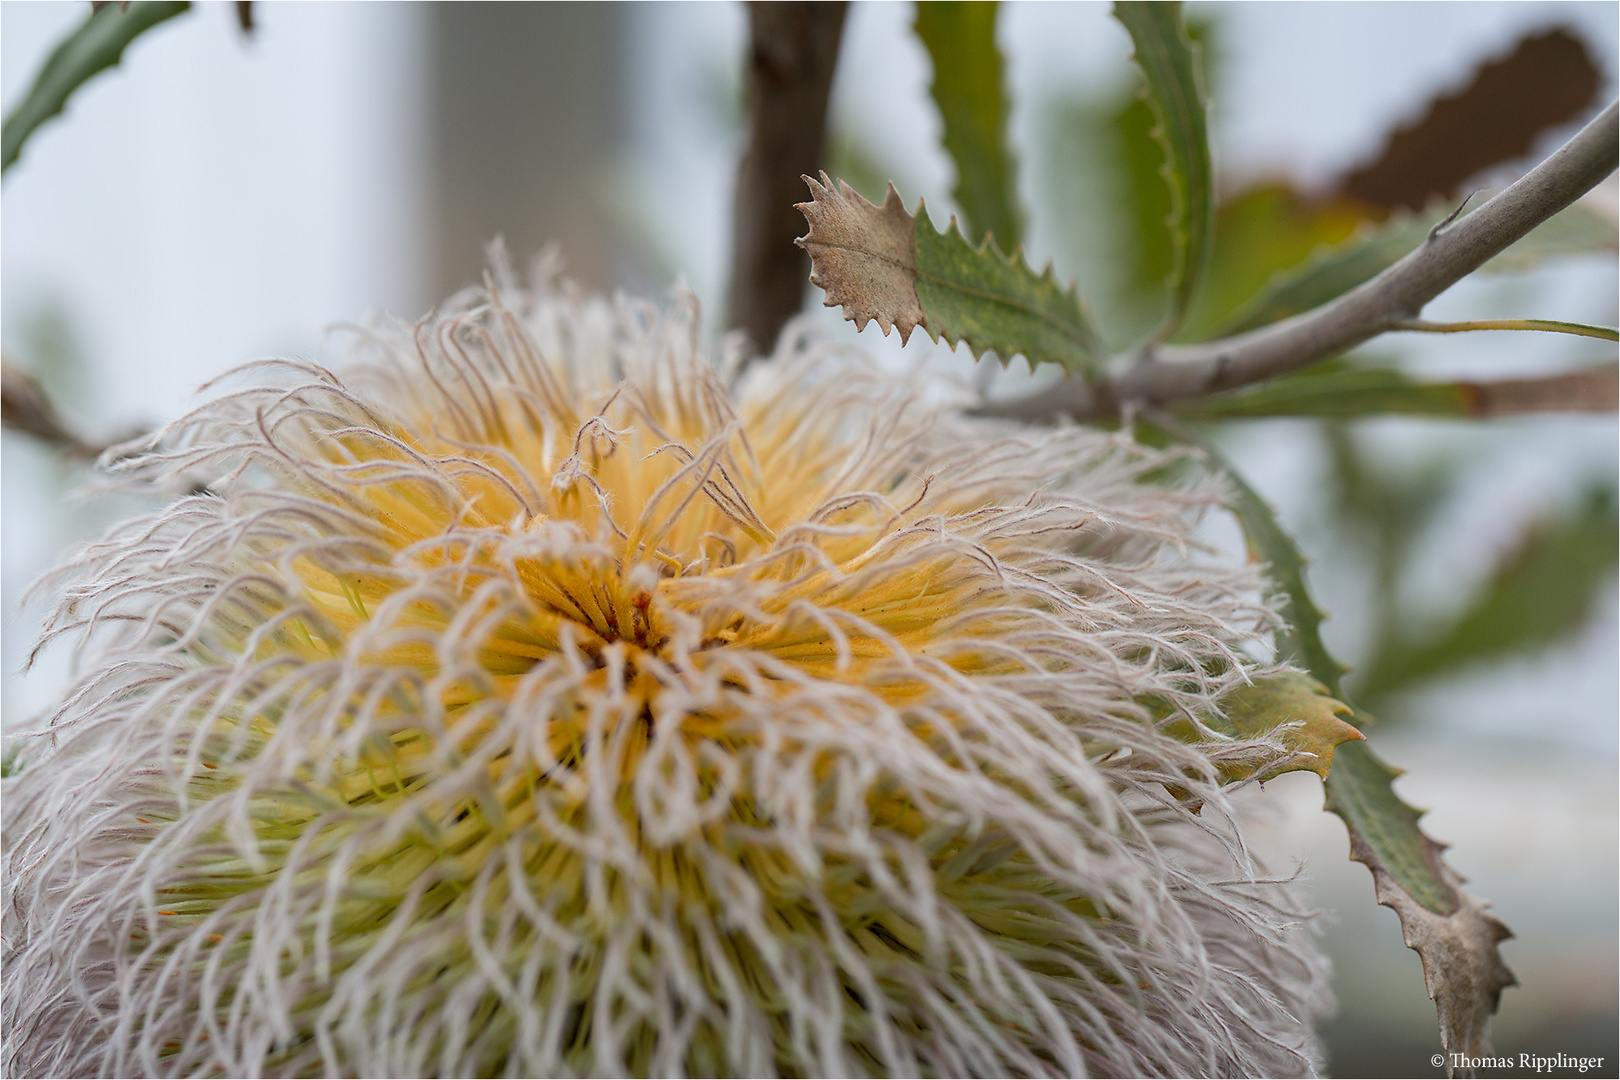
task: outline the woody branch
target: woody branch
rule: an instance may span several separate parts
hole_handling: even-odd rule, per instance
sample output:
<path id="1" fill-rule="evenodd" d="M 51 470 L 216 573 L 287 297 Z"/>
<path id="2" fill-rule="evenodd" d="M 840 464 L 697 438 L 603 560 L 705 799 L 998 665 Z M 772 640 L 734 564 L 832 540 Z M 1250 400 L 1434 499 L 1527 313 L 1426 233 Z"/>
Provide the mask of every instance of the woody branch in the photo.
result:
<path id="1" fill-rule="evenodd" d="M 1111 418 L 1129 404 L 1159 405 L 1212 394 L 1251 384 L 1344 352 L 1372 338 L 1417 319 L 1427 303 L 1584 194 L 1615 170 L 1620 142 L 1620 113 L 1613 103 L 1557 151 L 1475 212 L 1433 230 L 1424 244 L 1378 276 L 1327 304 L 1264 328 L 1220 340 L 1193 345 L 1152 345 L 1118 362 L 1116 375 L 1089 384 L 1074 380 L 1017 399 L 986 403 L 975 410 L 980 414 L 1040 423 L 1066 417 L 1081 421 Z"/>

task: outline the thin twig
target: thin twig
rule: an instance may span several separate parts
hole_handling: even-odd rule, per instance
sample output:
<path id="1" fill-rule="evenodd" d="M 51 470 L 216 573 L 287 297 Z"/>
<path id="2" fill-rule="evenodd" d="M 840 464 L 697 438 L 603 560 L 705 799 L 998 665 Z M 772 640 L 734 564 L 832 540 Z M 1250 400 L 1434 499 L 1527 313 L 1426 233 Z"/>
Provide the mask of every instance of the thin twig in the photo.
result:
<path id="1" fill-rule="evenodd" d="M 1065 415 L 1081 421 L 1113 417 L 1127 404 L 1166 403 L 1244 386 L 1344 352 L 1380 334 L 1419 317 L 1428 302 L 1584 194 L 1615 170 L 1620 147 L 1620 109 L 1613 103 L 1560 149 L 1479 209 L 1434 234 L 1417 249 L 1373 279 L 1314 310 L 1241 335 L 1197 345 L 1151 347 L 1138 355 L 1115 376 L 1090 385 L 1074 380 L 1016 400 L 987 403 L 977 410 L 980 414 L 1042 423 Z"/>
<path id="2" fill-rule="evenodd" d="M 735 203 L 729 320 L 746 334 L 755 352 L 771 349 L 784 323 L 801 309 L 809 277 L 809 257 L 794 244 L 803 222 L 793 204 L 802 199 L 801 175 L 814 175 L 823 164 L 827 108 L 847 7 L 846 3 L 749 3 L 751 37 L 749 71 L 750 113 L 747 148 L 739 165 Z"/>

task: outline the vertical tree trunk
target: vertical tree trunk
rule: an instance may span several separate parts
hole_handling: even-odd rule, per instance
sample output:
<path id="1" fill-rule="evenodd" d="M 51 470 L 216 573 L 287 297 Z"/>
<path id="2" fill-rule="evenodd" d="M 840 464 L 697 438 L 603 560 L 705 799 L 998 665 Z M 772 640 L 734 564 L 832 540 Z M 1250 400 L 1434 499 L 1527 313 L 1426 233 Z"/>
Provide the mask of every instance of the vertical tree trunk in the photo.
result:
<path id="1" fill-rule="evenodd" d="M 729 322 L 745 332 L 756 352 L 771 349 L 783 324 L 800 310 L 809 275 L 809 257 L 792 243 L 803 228 L 803 218 L 792 206 L 808 197 L 800 175 L 814 174 L 821 163 L 825 140 L 827 106 L 847 7 L 846 3 L 749 3 L 750 24 L 749 90 L 750 110 L 747 146 L 739 166 L 735 201 Z"/>

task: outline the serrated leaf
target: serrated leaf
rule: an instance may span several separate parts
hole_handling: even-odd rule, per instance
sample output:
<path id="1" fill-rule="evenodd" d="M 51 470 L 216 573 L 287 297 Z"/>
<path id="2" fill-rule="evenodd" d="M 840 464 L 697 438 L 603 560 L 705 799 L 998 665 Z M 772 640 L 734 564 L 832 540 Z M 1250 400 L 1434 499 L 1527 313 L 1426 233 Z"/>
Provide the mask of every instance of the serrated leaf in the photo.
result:
<path id="1" fill-rule="evenodd" d="M 1102 337 L 1120 349 L 1143 339 L 1162 323 L 1170 300 L 1165 284 L 1173 259 L 1165 221 L 1169 211 L 1169 192 L 1159 173 L 1164 154 L 1148 133 L 1154 124 L 1151 111 L 1132 89 L 1103 98 L 1077 95 L 1044 100 L 1036 104 L 1041 144 L 1047 151 L 1030 161 L 1035 197 L 1047 211 L 1048 237 L 1058 263 L 1082 280 Z M 1099 193 L 1097 198 L 1074 198 L 1076 191 Z"/>
<path id="2" fill-rule="evenodd" d="M 863 330 L 869 321 L 876 320 L 885 336 L 895 326 L 903 344 L 926 318 L 916 291 L 916 222 L 891 183 L 881 207 L 874 205 L 841 180 L 835 185 L 823 172 L 820 182 L 804 176 L 812 192 L 811 202 L 795 204 L 808 220 L 808 234 L 795 242 L 812 257 L 811 282 L 825 292 L 824 306 L 843 306 L 846 318 Z"/>
<path id="3" fill-rule="evenodd" d="M 1442 858 L 1444 847 L 1424 834 L 1417 823 L 1422 814 L 1394 794 L 1392 783 L 1401 773 L 1383 762 L 1364 744 L 1342 747 L 1326 784 L 1326 808 L 1342 818 L 1351 839 L 1351 857 L 1369 867 L 1373 877 L 1377 902 L 1394 910 L 1401 923 L 1404 943 L 1421 956 L 1428 996 L 1435 1001 L 1442 1045 L 1447 1054 L 1488 1055 L 1493 1051 L 1487 1033 L 1488 1019 L 1498 1010 L 1501 992 L 1518 982 L 1499 954 L 1498 944 L 1513 937 L 1507 926 L 1486 911 L 1486 905 L 1462 889 L 1463 880 Z"/>
<path id="4" fill-rule="evenodd" d="M 943 119 L 943 142 L 957 169 L 957 182 L 953 195 L 967 223 L 968 235 L 979 238 L 992 234 L 1001 250 L 1014 250 L 1023 240 L 1017 204 L 1014 160 L 1008 148 L 1006 129 L 1009 105 L 1004 86 L 1004 65 L 995 43 L 995 24 L 999 8 L 995 0 L 921 0 L 916 6 L 915 31 L 929 52 L 935 73 L 930 91 Z"/>
<path id="5" fill-rule="evenodd" d="M 1393 368 L 1358 368 L 1331 361 L 1242 390 L 1193 400 L 1177 407 L 1177 414 L 1188 418 L 1213 419 L 1317 416 L 1343 418 L 1376 415 L 1401 415 L 1474 418 L 1558 411 L 1613 411 L 1616 407 L 1617 370 L 1613 365 L 1539 378 L 1489 381 L 1423 382 Z"/>
<path id="6" fill-rule="evenodd" d="M 1590 616 L 1599 585 L 1613 576 L 1620 545 L 1620 524 L 1612 488 L 1592 489 L 1574 512 L 1536 522 L 1457 618 L 1431 636 L 1403 635 L 1381 643 L 1363 681 L 1363 694 L 1381 695 L 1500 656 L 1543 647 L 1580 629 Z"/>
<path id="7" fill-rule="evenodd" d="M 1123 339 L 1132 342 L 1162 326 L 1173 300 L 1169 292 L 1178 255 L 1169 223 L 1173 213 L 1172 191 L 1164 178 L 1166 156 L 1154 133 L 1157 123 L 1152 109 L 1139 91 L 1123 97 L 1114 109 L 1105 110 L 1106 140 L 1098 139 L 1092 155 L 1112 150 L 1113 175 L 1108 177 L 1115 195 L 1106 206 L 1117 262 L 1106 276 L 1111 280 L 1121 280 L 1134 307 L 1140 307 L 1143 314 L 1133 321 L 1143 323 L 1138 332 Z"/>
<path id="8" fill-rule="evenodd" d="M 1292 771 L 1310 771 L 1325 779 L 1329 774 L 1336 748 L 1343 743 L 1362 740 L 1364 736 L 1338 714 L 1352 714 L 1349 706 L 1329 695 L 1321 682 L 1297 670 L 1281 670 L 1258 678 L 1229 692 L 1221 700 L 1222 715 L 1205 719 L 1205 726 L 1230 738 L 1246 740 L 1275 736 L 1289 754 L 1280 764 L 1245 758 L 1218 763 L 1224 781 L 1242 780 L 1258 774 L 1264 779 Z M 1178 720 L 1166 726 L 1166 731 L 1191 744 L 1202 741 L 1190 721 Z"/>
<path id="9" fill-rule="evenodd" d="M 893 325 L 905 342 L 914 328 L 921 327 L 935 340 L 966 343 L 977 358 L 993 350 L 1005 364 L 1022 353 L 1033 366 L 1046 362 L 1057 363 L 1071 373 L 1094 374 L 1103 354 L 1074 288 L 1060 288 L 1050 269 L 1035 275 L 1018 253 L 1005 257 L 991 244 L 969 246 L 954 221 L 943 235 L 932 227 L 919 200 L 917 217 L 906 212 L 892 184 L 880 208 L 840 181 L 835 187 L 824 173 L 820 182 L 804 177 L 812 192 L 812 202 L 797 204 L 809 223 L 809 232 L 797 242 L 812 256 L 811 282 L 826 291 L 825 306 L 843 306 L 846 317 L 862 328 L 875 319 L 886 335 Z"/>
<path id="10" fill-rule="evenodd" d="M 141 0 L 126 6 L 104 4 L 57 45 L 27 94 L 0 126 L 0 173 L 12 167 L 29 136 L 44 122 L 61 112 L 72 93 L 94 75 L 119 63 L 125 48 L 140 34 L 188 9 L 190 3 Z"/>
<path id="11" fill-rule="evenodd" d="M 1341 714 L 1354 715 L 1350 706 L 1332 696 L 1320 681 L 1300 671 L 1285 670 L 1258 679 L 1227 694 L 1220 703 L 1235 736 L 1242 738 L 1255 738 L 1280 729 L 1279 736 L 1290 750 L 1311 755 L 1310 759 L 1298 761 L 1277 771 L 1310 770 L 1325 780 L 1329 777 L 1336 747 L 1347 742 L 1363 741 L 1364 736 L 1351 724 L 1339 718 Z"/>
<path id="12" fill-rule="evenodd" d="M 1443 1050 L 1478 1057 L 1491 1053 L 1486 1024 L 1498 1007 L 1502 990 L 1517 982 L 1500 957 L 1498 944 L 1512 936 L 1506 926 L 1486 912 L 1484 905 L 1461 889 L 1462 879 L 1442 861 L 1443 846 L 1426 836 L 1417 824 L 1422 813 L 1402 801 L 1391 786 L 1400 773 L 1380 760 L 1364 742 L 1340 746 L 1325 784 L 1326 808 L 1341 817 L 1349 831 L 1352 858 L 1367 865 L 1373 876 L 1377 901 L 1398 913 L 1405 943 L 1421 956 L 1427 993 L 1435 1001 Z M 1203 448 L 1230 479 L 1236 493 L 1232 505 L 1252 549 L 1268 560 L 1285 616 L 1305 620 L 1278 634 L 1278 654 L 1298 659 L 1338 699 L 1345 700 L 1338 684 L 1344 670 L 1323 647 L 1319 635 L 1320 615 L 1304 586 L 1302 555 L 1265 504 L 1201 436 L 1175 423 L 1173 433 Z"/>
<path id="13" fill-rule="evenodd" d="M 1006 366 L 1015 354 L 1023 354 L 1033 367 L 1043 362 L 1057 363 L 1072 374 L 1096 375 L 1103 353 L 1073 286 L 1065 289 L 1057 282 L 1050 266 L 1038 276 L 1023 260 L 1020 251 L 1005 257 L 989 242 L 975 248 L 962 236 L 954 219 L 943 234 L 936 231 L 923 213 L 923 203 L 919 201 L 919 226 L 916 231 L 917 292 L 928 319 L 923 328 L 935 339 L 966 343 L 977 358 L 993 350 Z"/>
<path id="14" fill-rule="evenodd" d="M 1135 46 L 1135 59 L 1146 80 L 1147 98 L 1157 121 L 1155 131 L 1166 156 L 1163 173 L 1171 193 L 1170 226 L 1174 256 L 1170 279 L 1173 306 L 1159 337 L 1172 335 L 1190 308 L 1211 254 L 1214 225 L 1213 174 L 1207 129 L 1207 106 L 1197 48 L 1188 36 L 1182 21 L 1181 3 L 1120 0 L 1112 11 L 1129 33 Z"/>
<path id="15" fill-rule="evenodd" d="M 1353 847 L 1360 839 L 1376 857 L 1373 861 L 1355 856 L 1371 867 L 1375 863 L 1403 886 L 1411 896 L 1432 913 L 1445 914 L 1455 909 L 1455 902 L 1440 873 L 1441 848 L 1422 834 L 1418 822 L 1423 813 L 1403 802 L 1393 791 L 1393 782 L 1403 773 L 1378 759 L 1367 747 L 1359 754 L 1344 752 L 1339 755 L 1339 769 L 1346 779 L 1326 792 L 1327 809 L 1339 815 L 1350 828 Z"/>
<path id="16" fill-rule="evenodd" d="M 1270 506 L 1237 473 L 1206 440 L 1196 439 L 1197 444 L 1221 467 L 1233 489 L 1231 507 L 1243 530 L 1251 555 L 1269 567 L 1269 577 L 1286 626 L 1277 634 L 1279 656 L 1296 662 L 1323 684 L 1329 695 L 1343 700 L 1339 682 L 1348 669 L 1331 656 L 1319 634 L 1323 615 L 1315 605 L 1304 582 L 1305 560 L 1297 546 L 1282 528 Z"/>

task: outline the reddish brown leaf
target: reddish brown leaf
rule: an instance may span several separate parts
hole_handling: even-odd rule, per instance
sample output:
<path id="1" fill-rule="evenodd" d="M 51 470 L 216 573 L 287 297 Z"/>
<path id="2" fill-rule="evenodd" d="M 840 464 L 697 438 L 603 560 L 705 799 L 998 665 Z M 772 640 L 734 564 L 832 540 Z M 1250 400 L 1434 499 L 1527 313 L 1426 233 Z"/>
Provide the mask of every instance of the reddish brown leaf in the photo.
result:
<path id="1" fill-rule="evenodd" d="M 1379 159 L 1352 172 L 1342 182 L 1340 190 L 1388 211 L 1399 207 L 1421 211 L 1434 196 L 1450 196 L 1480 170 L 1526 155 L 1541 132 L 1576 118 L 1598 92 L 1602 78 L 1581 40 L 1561 28 L 1546 33 L 1522 39 L 1510 57 L 1480 66 L 1469 86 L 1456 94 L 1435 98 L 1421 121 L 1393 131 Z"/>
<path id="2" fill-rule="evenodd" d="M 1477 416 L 1502 416 L 1541 412 L 1614 412 L 1620 405 L 1620 368 L 1610 366 L 1538 378 L 1465 383 L 1459 384 L 1467 395 L 1470 411 Z"/>

